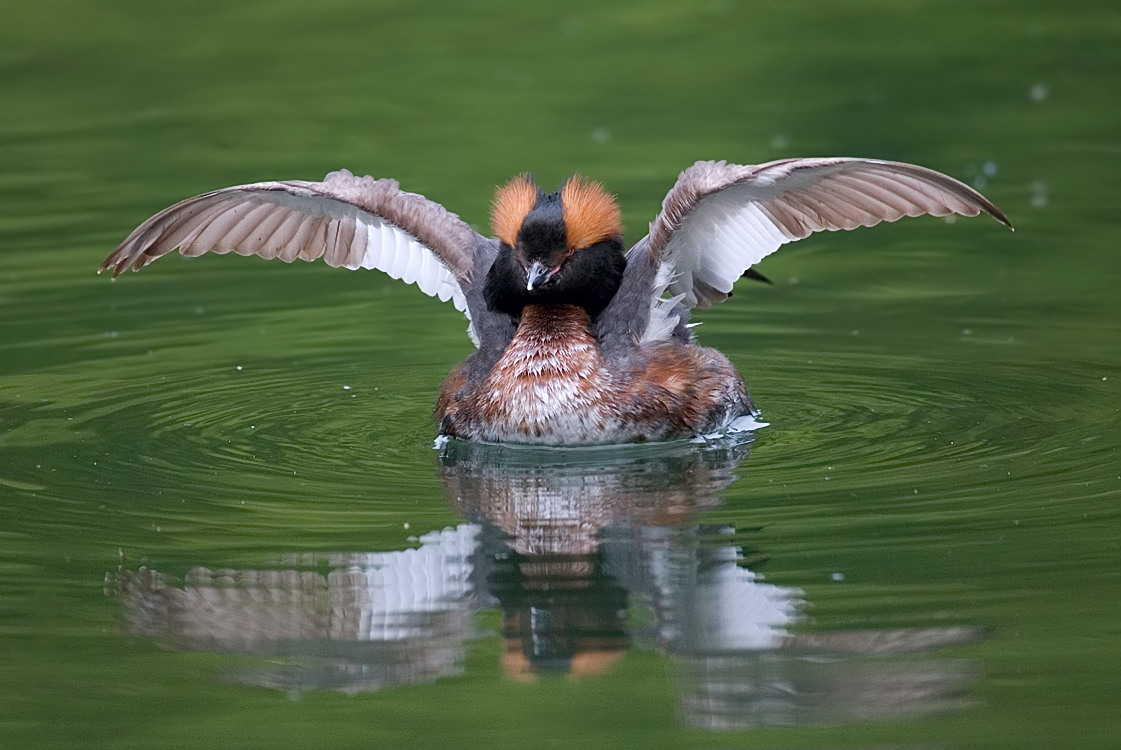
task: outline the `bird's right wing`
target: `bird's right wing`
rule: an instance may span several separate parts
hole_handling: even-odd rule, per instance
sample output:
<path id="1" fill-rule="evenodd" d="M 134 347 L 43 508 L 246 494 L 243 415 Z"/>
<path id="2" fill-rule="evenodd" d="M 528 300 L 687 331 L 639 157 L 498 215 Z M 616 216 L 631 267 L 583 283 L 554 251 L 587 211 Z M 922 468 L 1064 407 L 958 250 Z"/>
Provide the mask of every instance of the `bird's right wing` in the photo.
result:
<path id="1" fill-rule="evenodd" d="M 471 319 L 472 313 L 468 297 L 477 296 L 476 279 L 490 265 L 477 257 L 479 253 L 494 254 L 492 243 L 442 206 L 422 196 L 400 190 L 396 180 L 356 176 L 345 170 L 330 173 L 323 182 L 291 181 L 258 183 L 221 189 L 185 200 L 144 221 L 104 262 L 98 272 L 111 268 L 114 277 L 130 267 L 134 272 L 159 257 L 178 249 L 184 256 L 197 256 L 207 252 L 253 255 L 286 261 L 322 259 L 333 267 L 378 269 L 443 301 L 450 300 Z"/>

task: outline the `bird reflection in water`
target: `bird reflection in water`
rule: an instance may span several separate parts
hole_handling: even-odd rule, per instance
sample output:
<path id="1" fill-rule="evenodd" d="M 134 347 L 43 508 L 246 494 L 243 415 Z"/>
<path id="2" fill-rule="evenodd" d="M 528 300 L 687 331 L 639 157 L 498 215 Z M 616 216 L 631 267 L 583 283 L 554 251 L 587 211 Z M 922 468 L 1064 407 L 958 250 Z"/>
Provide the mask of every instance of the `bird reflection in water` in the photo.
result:
<path id="1" fill-rule="evenodd" d="M 416 548 L 389 552 L 294 556 L 275 570 L 192 570 L 181 584 L 155 570 L 121 568 L 110 586 L 123 605 L 129 630 L 176 648 L 238 653 L 269 659 L 234 675 L 238 681 L 286 689 L 335 689 L 354 692 L 429 681 L 463 672 L 468 641 L 479 637 L 476 614 L 496 607 L 502 611 L 502 670 L 511 679 L 529 682 L 554 672 L 575 680 L 606 672 L 633 647 L 668 653 L 676 665 L 684 717 L 693 726 L 729 728 L 779 724 L 811 724 L 922 713 L 960 705 L 971 669 L 968 663 L 915 655 L 920 652 L 977 639 L 975 628 L 951 627 L 887 631 L 793 632 L 801 618 L 802 591 L 769 583 L 744 565 L 743 539 L 729 526 L 699 524 L 701 514 L 719 506 L 719 496 L 748 452 L 745 439 L 604 448 L 557 449 L 483 445 L 451 440 L 441 447 L 439 472 L 452 506 L 466 522 L 421 536 Z"/>

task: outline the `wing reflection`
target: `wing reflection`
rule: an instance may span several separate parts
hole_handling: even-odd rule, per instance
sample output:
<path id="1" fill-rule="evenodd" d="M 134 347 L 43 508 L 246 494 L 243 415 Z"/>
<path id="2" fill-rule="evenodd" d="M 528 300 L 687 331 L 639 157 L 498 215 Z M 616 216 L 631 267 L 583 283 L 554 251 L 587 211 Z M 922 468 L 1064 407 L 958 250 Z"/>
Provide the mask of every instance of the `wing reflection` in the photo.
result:
<path id="1" fill-rule="evenodd" d="M 466 642 L 475 635 L 471 555 L 477 546 L 478 527 L 467 525 L 423 535 L 418 548 L 392 552 L 292 557 L 278 570 L 212 570 L 200 567 L 191 570 L 181 584 L 170 577 L 143 567 L 134 572 L 121 568 L 116 582 L 124 603 L 129 630 L 136 635 L 153 637 L 175 648 L 238 653 L 269 658 L 267 666 L 245 668 L 233 676 L 237 681 L 290 689 L 338 689 L 354 692 L 429 681 L 462 672 Z"/>
<path id="2" fill-rule="evenodd" d="M 633 647 L 670 654 L 676 666 L 684 716 L 693 725 L 715 728 L 836 721 L 928 711 L 954 705 L 970 672 L 967 664 L 902 655 L 975 639 L 979 633 L 970 628 L 791 634 L 804 600 L 800 590 L 767 583 L 743 564 L 743 540 L 728 526 L 698 524 L 702 512 L 714 508 L 748 449 L 744 443 L 672 444 L 567 450 L 483 446 L 452 441 L 441 449 L 439 472 L 451 504 L 466 522 L 423 535 L 416 548 L 389 552 L 293 557 L 274 570 L 192 570 L 182 582 L 146 568 L 120 570 L 113 587 L 122 600 L 130 631 L 176 647 L 265 657 L 234 675 L 240 681 L 283 688 L 361 691 L 429 681 L 463 671 L 468 641 L 478 636 L 477 612 L 501 611 L 502 669 L 513 680 L 532 681 L 552 672 L 574 679 L 606 672 Z"/>

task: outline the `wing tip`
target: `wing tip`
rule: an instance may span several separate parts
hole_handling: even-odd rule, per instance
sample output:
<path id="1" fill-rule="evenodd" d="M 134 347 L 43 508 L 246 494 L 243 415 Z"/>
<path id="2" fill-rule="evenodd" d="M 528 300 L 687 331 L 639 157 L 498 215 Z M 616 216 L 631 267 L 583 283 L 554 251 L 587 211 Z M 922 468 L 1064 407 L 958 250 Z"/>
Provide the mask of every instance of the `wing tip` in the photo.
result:
<path id="1" fill-rule="evenodd" d="M 125 252 L 125 243 L 120 246 L 103 261 L 97 270 L 98 276 L 105 271 L 112 269 L 111 278 L 115 279 L 135 261 Z"/>
<path id="2" fill-rule="evenodd" d="M 114 252 L 101 263 L 97 270 L 97 274 L 100 275 L 105 271 L 111 268 L 113 269 L 111 277 L 114 278 L 119 274 L 119 265 L 116 252 Z"/>
<path id="3" fill-rule="evenodd" d="M 1006 214 L 998 207 L 995 204 L 981 196 L 983 201 L 981 204 L 982 209 L 997 221 L 1009 229 L 1010 231 L 1015 232 L 1015 228 Z"/>
<path id="4" fill-rule="evenodd" d="M 762 283 L 773 285 L 773 282 L 767 277 L 758 271 L 752 266 L 743 272 L 741 278 L 749 278 Z"/>

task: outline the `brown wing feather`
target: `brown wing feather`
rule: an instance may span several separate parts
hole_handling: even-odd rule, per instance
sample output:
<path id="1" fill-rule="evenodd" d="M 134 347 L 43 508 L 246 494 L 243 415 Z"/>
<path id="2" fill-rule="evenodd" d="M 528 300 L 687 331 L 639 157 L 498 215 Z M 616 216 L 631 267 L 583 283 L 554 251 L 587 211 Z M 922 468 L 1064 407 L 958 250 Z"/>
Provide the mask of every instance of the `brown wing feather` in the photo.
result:
<path id="1" fill-rule="evenodd" d="M 163 210 L 140 225 L 101 265 L 99 272 L 112 268 L 114 278 L 126 269 L 138 270 L 151 261 L 177 249 L 184 255 L 193 256 L 208 252 L 254 255 L 287 261 L 324 259 L 330 266 L 359 266 L 367 247 L 355 239 L 367 237 L 359 228 L 359 222 L 387 223 L 429 248 L 461 284 L 471 280 L 477 234 L 454 214 L 422 196 L 401 191 L 396 180 L 356 177 L 344 170 L 330 174 L 323 182 L 288 181 L 258 183 L 227 188 L 196 196 Z"/>
<path id="2" fill-rule="evenodd" d="M 701 161 L 684 171 L 666 197 L 648 235 L 648 251 L 655 262 L 669 266 L 673 280 L 667 289 L 671 295 L 684 294 L 684 304 L 705 306 L 726 297 L 735 279 L 754 263 L 783 244 L 822 230 L 846 230 L 924 214 L 943 216 L 954 213 L 972 217 L 985 212 L 1010 228 L 1011 223 L 1000 209 L 975 190 L 944 174 L 911 164 L 861 159 L 787 159 L 756 166 Z"/>

